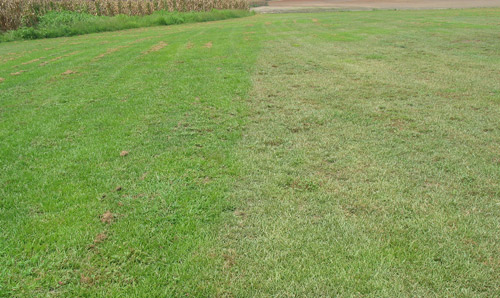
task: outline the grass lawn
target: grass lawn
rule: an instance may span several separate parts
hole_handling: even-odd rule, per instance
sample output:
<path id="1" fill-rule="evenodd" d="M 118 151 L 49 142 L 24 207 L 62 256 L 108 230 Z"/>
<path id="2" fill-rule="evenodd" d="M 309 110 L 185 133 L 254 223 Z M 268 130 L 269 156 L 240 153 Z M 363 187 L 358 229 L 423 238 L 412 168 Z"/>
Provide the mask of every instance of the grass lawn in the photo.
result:
<path id="1" fill-rule="evenodd" d="M 206 297 L 326 297 L 330 296 L 405 297 L 492 297 L 500 295 L 500 9 L 467 10 L 342 12 L 331 13 L 263 15 L 225 21 L 138 29 L 54 39 L 1 43 L 0 51 L 0 296 L 12 297 Z"/>

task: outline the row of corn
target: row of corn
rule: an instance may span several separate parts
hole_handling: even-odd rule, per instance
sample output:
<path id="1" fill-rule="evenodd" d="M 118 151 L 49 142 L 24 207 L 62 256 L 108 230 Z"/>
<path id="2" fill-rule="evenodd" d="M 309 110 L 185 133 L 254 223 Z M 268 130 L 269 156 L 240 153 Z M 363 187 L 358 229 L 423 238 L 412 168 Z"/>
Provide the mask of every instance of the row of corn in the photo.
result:
<path id="1" fill-rule="evenodd" d="M 60 11 L 65 10 L 89 13 L 94 15 L 111 16 L 120 14 L 133 15 L 147 15 L 159 10 L 178 11 L 208 11 L 214 9 L 248 9 L 249 3 L 245 0 L 0 0 L 0 30 L 4 31 L 9 30 L 16 29 L 23 25 L 33 25 L 36 21 L 38 17 L 49 11 Z"/>

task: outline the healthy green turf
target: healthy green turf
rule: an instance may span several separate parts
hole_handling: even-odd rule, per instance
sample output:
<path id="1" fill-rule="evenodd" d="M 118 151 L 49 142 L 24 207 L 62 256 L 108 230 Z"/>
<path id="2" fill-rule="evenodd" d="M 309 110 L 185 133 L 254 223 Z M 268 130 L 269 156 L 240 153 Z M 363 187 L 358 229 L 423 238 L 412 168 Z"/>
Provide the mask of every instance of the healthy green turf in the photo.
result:
<path id="1" fill-rule="evenodd" d="M 468 10 L 343 12 L 339 13 L 264 15 L 219 22 L 141 29 L 64 38 L 0 44 L 0 200 L 0 296 L 29 297 L 165 297 L 169 296 L 292 297 L 366 296 L 371 297 L 492 297 L 500 295 L 500 78 L 500 9 Z"/>

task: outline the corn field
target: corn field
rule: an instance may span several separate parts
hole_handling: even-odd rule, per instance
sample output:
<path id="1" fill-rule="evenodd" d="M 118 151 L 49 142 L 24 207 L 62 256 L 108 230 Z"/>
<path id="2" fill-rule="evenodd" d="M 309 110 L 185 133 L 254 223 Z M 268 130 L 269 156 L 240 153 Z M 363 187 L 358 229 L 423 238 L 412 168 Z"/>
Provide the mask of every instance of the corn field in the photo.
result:
<path id="1" fill-rule="evenodd" d="M 214 9 L 248 9 L 249 5 L 247 0 L 0 0 L 0 30 L 4 31 L 16 29 L 23 25 L 31 26 L 36 23 L 38 17 L 50 11 L 60 11 L 65 10 L 89 13 L 94 15 L 103 16 L 112 16 L 120 14 L 133 15 L 147 15 L 159 10 L 176 11 L 208 11 Z"/>

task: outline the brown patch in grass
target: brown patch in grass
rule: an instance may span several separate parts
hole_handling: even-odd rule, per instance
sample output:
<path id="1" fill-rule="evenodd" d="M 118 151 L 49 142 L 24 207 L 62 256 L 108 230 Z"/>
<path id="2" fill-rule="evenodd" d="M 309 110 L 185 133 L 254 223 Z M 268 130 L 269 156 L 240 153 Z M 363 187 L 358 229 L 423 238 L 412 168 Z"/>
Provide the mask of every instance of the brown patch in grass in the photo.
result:
<path id="1" fill-rule="evenodd" d="M 116 192 L 118 192 L 122 190 L 122 186 L 117 186 L 115 189 Z"/>
<path id="2" fill-rule="evenodd" d="M 94 245 L 99 244 L 105 241 L 108 237 L 106 234 L 107 233 L 101 233 L 97 235 L 94 240 Z"/>
<path id="3" fill-rule="evenodd" d="M 201 185 L 205 185 L 211 182 L 212 180 L 212 178 L 208 177 L 203 177 L 205 178 L 201 178 L 197 179 L 197 184 Z"/>
<path id="4" fill-rule="evenodd" d="M 317 190 L 320 186 L 321 182 L 314 181 L 301 179 L 302 178 L 297 178 L 293 180 L 286 183 L 285 185 L 290 188 L 294 190 L 301 191 L 313 191 Z"/>
<path id="5" fill-rule="evenodd" d="M 240 210 L 235 210 L 234 213 L 235 216 L 240 217 L 246 217 L 246 213 Z"/>
<path id="6" fill-rule="evenodd" d="M 191 49 L 195 46 L 194 45 L 192 42 L 188 42 L 188 44 L 186 46 L 187 49 Z"/>
<path id="7" fill-rule="evenodd" d="M 4 58 L 6 59 L 2 59 L 1 62 L 3 63 L 11 61 L 17 59 L 15 58 Z"/>
<path id="8" fill-rule="evenodd" d="M 80 279 L 80 283 L 84 285 L 90 286 L 94 284 L 94 279 L 90 277 L 85 276 L 84 274 L 81 274 Z"/>
<path id="9" fill-rule="evenodd" d="M 465 238 L 463 241 L 463 243 L 469 245 L 476 246 L 478 245 L 477 242 L 472 239 L 469 238 Z"/>
<path id="10" fill-rule="evenodd" d="M 429 181 L 425 181 L 424 186 L 430 188 L 437 188 L 441 187 L 441 184 L 440 184 L 436 182 Z"/>
<path id="11" fill-rule="evenodd" d="M 41 58 L 33 59 L 33 60 L 26 62 L 25 62 L 20 65 L 26 65 L 39 61 L 41 59 L 43 59 L 43 57 Z"/>
<path id="12" fill-rule="evenodd" d="M 369 205 L 365 203 L 359 202 L 351 202 L 350 204 L 346 204 L 342 206 L 343 213 L 347 216 L 359 216 L 369 214 L 371 214 L 375 212 L 379 212 L 378 208 L 372 205 Z"/>
<path id="13" fill-rule="evenodd" d="M 289 128 L 289 129 L 292 133 L 296 133 L 303 132 L 310 130 L 309 124 L 308 123 L 304 123 L 304 124 L 294 127 Z"/>
<path id="14" fill-rule="evenodd" d="M 148 174 L 148 172 L 146 172 L 138 179 L 143 180 L 144 180 Z"/>
<path id="15" fill-rule="evenodd" d="M 152 35 L 151 37 L 147 37 L 138 39 L 129 43 L 129 45 L 136 44 L 146 40 L 152 39 L 153 37 Z"/>
<path id="16" fill-rule="evenodd" d="M 207 43 L 204 45 L 204 47 L 209 49 L 212 48 L 212 42 L 211 41 Z"/>
<path id="17" fill-rule="evenodd" d="M 102 215 L 101 216 L 101 222 L 104 223 L 109 224 L 113 222 L 115 216 L 114 215 L 114 214 L 109 211 L 107 211 Z"/>
<path id="18" fill-rule="evenodd" d="M 121 157 L 127 156 L 129 153 L 130 152 L 123 150 L 125 151 L 121 151 L 120 154 Z"/>
<path id="19" fill-rule="evenodd" d="M 268 140 L 263 143 L 267 146 L 279 146 L 283 144 L 284 142 L 283 140 L 277 139 L 271 139 L 273 140 Z"/>
<path id="20" fill-rule="evenodd" d="M 314 18 L 313 17 L 312 22 L 317 23 L 318 21 L 318 19 Z"/>
<path id="21" fill-rule="evenodd" d="M 224 269 L 229 269 L 235 265 L 236 263 L 236 251 L 232 249 L 229 249 L 228 251 L 223 254 L 224 262 L 224 266 L 223 264 Z"/>
<path id="22" fill-rule="evenodd" d="M 39 50 L 40 49 L 36 49 L 34 50 L 17 52 L 10 52 L 3 56 L 0 56 L 1 60 L 1 62 L 6 62 L 11 61 L 22 58 L 26 55 Z M 12 42 L 15 43 L 17 42 Z"/>
<path id="23" fill-rule="evenodd" d="M 118 51 L 123 48 L 125 48 L 128 46 L 121 46 L 114 48 L 110 48 L 106 50 L 106 52 L 99 55 L 94 58 L 94 60 L 98 60 Z"/>
<path id="24" fill-rule="evenodd" d="M 45 62 L 42 63 L 38 66 L 44 66 L 52 62 L 54 62 L 64 58 L 67 57 L 74 55 L 80 52 L 76 51 L 71 53 L 70 53 L 60 56 L 54 58 Z"/>
<path id="25" fill-rule="evenodd" d="M 19 75 L 27 71 L 23 70 L 20 70 L 22 71 L 15 72 L 10 74 L 10 75 L 15 76 Z"/>
<path id="26" fill-rule="evenodd" d="M 4 81 L 5 81 L 5 79 L 0 77 L 0 83 Z"/>
<path id="27" fill-rule="evenodd" d="M 76 74 L 77 72 L 76 71 L 68 70 L 64 72 L 60 75 L 67 75 Z"/>
<path id="28" fill-rule="evenodd" d="M 142 52 L 145 56 L 146 55 L 150 53 L 159 51 L 165 47 L 169 44 L 162 41 L 160 42 L 149 49 L 149 50 Z"/>
<path id="29" fill-rule="evenodd" d="M 399 130 L 403 130 L 405 128 L 406 124 L 405 122 L 399 119 L 392 119 L 391 122 L 391 126 L 398 129 Z"/>

